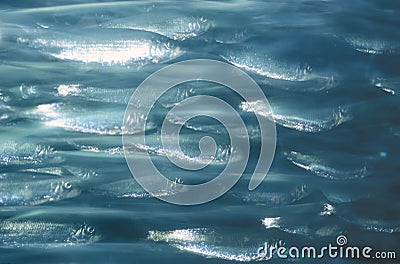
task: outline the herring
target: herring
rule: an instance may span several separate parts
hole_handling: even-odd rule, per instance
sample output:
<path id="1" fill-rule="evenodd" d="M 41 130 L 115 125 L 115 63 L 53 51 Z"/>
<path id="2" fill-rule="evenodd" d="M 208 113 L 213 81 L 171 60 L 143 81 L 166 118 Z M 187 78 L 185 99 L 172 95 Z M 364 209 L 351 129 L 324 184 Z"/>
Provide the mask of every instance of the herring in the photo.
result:
<path id="1" fill-rule="evenodd" d="M 76 197 L 80 194 L 80 188 L 77 186 L 76 181 L 69 181 L 62 179 L 36 179 L 28 181 L 18 180 L 4 180 L 0 181 L 0 206 L 11 206 L 34 205 Z"/>
<path id="2" fill-rule="evenodd" d="M 259 260 L 263 257 L 258 254 L 258 250 L 261 245 L 265 243 L 266 244 L 265 238 L 261 239 L 251 239 L 248 237 L 241 238 L 237 236 L 224 236 L 209 228 L 189 228 L 187 229 L 182 229 L 167 231 L 152 230 L 148 232 L 148 239 L 155 242 L 164 242 L 183 251 L 200 255 L 209 258 L 214 258 L 233 261 L 248 262 Z M 272 246 L 276 246 L 284 242 L 280 240 L 269 239 L 268 243 Z"/>
<path id="3" fill-rule="evenodd" d="M 0 247 L 12 248 L 17 247 L 43 247 L 45 248 L 59 246 L 67 246 L 91 243 L 93 243 L 100 240 L 100 236 L 94 227 L 85 223 L 79 223 L 75 224 L 71 223 L 54 222 L 32 219 L 34 220 L 26 219 L 4 219 L 0 221 Z"/>
<path id="4" fill-rule="evenodd" d="M 52 147 L 43 145 L 26 142 L 24 143 L 13 140 L 8 140 L 3 143 L 0 147 L 0 166 L 26 166 L 31 165 L 50 164 L 54 164 L 62 162 L 62 157 L 58 156 L 55 151 Z"/>
<path id="5" fill-rule="evenodd" d="M 306 132 L 314 133 L 331 130 L 343 123 L 349 121 L 352 117 L 348 110 L 348 107 L 344 106 L 332 106 L 334 107 L 323 106 L 320 108 L 316 108 L 315 104 L 311 108 L 312 102 L 306 104 L 309 100 L 309 98 L 298 97 L 274 97 L 269 100 L 271 107 L 271 111 L 264 112 L 266 111 L 260 109 L 264 109 L 263 105 L 263 101 L 242 102 L 239 107 L 246 112 L 251 112 L 267 118 L 274 121 L 280 125 L 288 128 Z"/>
<path id="6" fill-rule="evenodd" d="M 138 112 L 130 113 L 127 124 L 130 124 L 125 129 L 122 124 L 124 113 L 124 108 L 112 107 L 107 110 L 105 109 L 97 109 L 93 110 L 79 106 L 65 103 L 52 103 L 50 104 L 42 104 L 25 112 L 25 116 L 28 118 L 35 119 L 42 121 L 46 126 L 64 128 L 62 129 L 84 133 L 104 135 L 121 135 L 123 130 L 126 134 L 135 133 L 143 130 L 143 127 L 146 121 L 144 116 Z M 148 129 L 152 129 L 155 125 L 148 122 Z"/>
<path id="7" fill-rule="evenodd" d="M 185 52 L 171 40 L 164 37 L 145 32 L 116 29 L 99 29 L 87 32 L 83 31 L 73 34 L 68 34 L 57 32 L 50 34 L 46 32 L 41 33 L 39 30 L 33 34 L 22 34 L 17 37 L 17 42 L 38 50 L 43 53 L 62 61 L 69 61 L 90 64 L 99 64 L 103 66 L 136 66 L 138 67 L 150 64 L 155 64 L 167 62 L 180 56 Z"/>
<path id="8" fill-rule="evenodd" d="M 221 57 L 230 63 L 248 72 L 255 74 L 268 84 L 280 89 L 307 92 L 315 92 L 329 89 L 336 86 L 337 80 L 336 74 L 322 75 L 315 73 L 311 65 L 305 62 L 297 62 L 287 61 L 278 57 L 272 52 L 264 52 L 269 47 L 253 47 L 247 46 L 245 47 L 233 48 L 221 54 Z"/>
<path id="9" fill-rule="evenodd" d="M 325 178 L 334 180 L 338 180 L 361 179 L 366 177 L 370 172 L 367 168 L 366 163 L 361 162 L 351 155 L 345 156 L 341 154 L 335 159 L 328 159 L 321 155 L 314 155 L 304 154 L 300 152 L 293 151 L 283 153 L 287 159 L 297 166 L 318 176 Z M 331 157 L 337 153 L 329 153 Z"/>
<path id="10" fill-rule="evenodd" d="M 119 19 L 111 20 L 100 24 L 100 27 L 107 28 L 116 28 L 140 30 L 156 33 L 172 39 L 181 41 L 199 36 L 207 32 L 210 28 L 212 24 L 211 24 L 210 20 L 204 17 L 192 17 L 179 14 L 175 15 L 168 15 L 159 17 L 155 16 L 151 13 L 145 13 L 147 14 L 137 15 L 130 17 L 126 17 Z"/>

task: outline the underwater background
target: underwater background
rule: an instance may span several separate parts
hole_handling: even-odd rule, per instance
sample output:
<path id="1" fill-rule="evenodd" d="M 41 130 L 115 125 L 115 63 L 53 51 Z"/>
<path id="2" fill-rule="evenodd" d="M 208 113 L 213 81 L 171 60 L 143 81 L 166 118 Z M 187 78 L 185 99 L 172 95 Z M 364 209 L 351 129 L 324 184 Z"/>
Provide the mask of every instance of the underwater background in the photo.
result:
<path id="1" fill-rule="evenodd" d="M 372 252 L 397 252 L 400 244 L 400 184 L 398 173 L 400 166 L 400 2 L 387 0 L 355 1 L 316 0 L 286 1 L 134 1 L 6 1 L 0 2 L 0 263 L 217 263 L 266 261 L 270 263 L 397 263 L 396 259 L 356 258 L 337 257 L 282 259 L 271 249 L 279 246 L 292 247 L 338 245 L 337 237 L 347 238 L 346 245 L 373 248 Z M 190 59 L 213 59 L 234 65 L 249 74 L 258 84 L 268 99 L 272 112 L 263 112 L 257 101 L 247 102 L 224 86 L 209 82 L 195 81 L 177 85 L 157 101 L 147 123 L 140 110 L 132 114 L 132 135 L 146 127 L 146 145 L 137 144 L 125 154 L 140 160 L 148 152 L 156 165 L 172 182 L 156 195 L 171 196 L 179 183 L 194 184 L 208 181 L 222 171 L 234 150 L 230 145 L 228 131 L 218 122 L 208 117 L 198 117 L 185 121 L 185 113 L 167 116 L 168 111 L 183 100 L 198 95 L 216 96 L 231 104 L 246 124 L 251 150 L 246 171 L 234 187 L 218 199 L 201 205 L 181 206 L 163 202 L 149 194 L 134 180 L 125 160 L 122 136 L 125 110 L 136 87 L 151 74 L 167 65 Z M 166 153 L 174 153 L 175 149 L 166 149 L 159 143 L 163 121 L 183 126 L 178 139 L 185 155 L 179 157 L 202 164 L 198 141 L 205 136 L 212 136 L 217 144 L 214 160 L 205 168 L 195 172 L 179 169 L 166 158 Z M 262 139 L 255 115 L 275 121 L 277 139 L 275 155 L 270 171 L 260 186 L 252 191 L 248 190 L 249 180 L 258 158 Z M 271 252 L 270 256 L 261 256 L 260 252 Z"/>

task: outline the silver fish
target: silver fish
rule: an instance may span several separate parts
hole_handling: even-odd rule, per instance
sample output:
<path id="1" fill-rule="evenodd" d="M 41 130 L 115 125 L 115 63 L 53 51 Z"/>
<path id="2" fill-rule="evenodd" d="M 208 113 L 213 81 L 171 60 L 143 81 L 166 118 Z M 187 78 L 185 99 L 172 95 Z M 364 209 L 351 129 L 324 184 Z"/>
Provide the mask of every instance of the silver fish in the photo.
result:
<path id="1" fill-rule="evenodd" d="M 305 236 L 310 237 L 318 237 L 335 236 L 339 234 L 343 231 L 341 227 L 333 223 L 329 223 L 328 217 L 336 213 L 336 208 L 329 204 L 324 204 L 323 209 L 316 216 L 313 211 L 312 213 L 306 211 L 301 213 L 297 213 L 295 216 L 291 215 L 286 215 L 274 217 L 267 217 L 262 220 L 262 224 L 264 225 L 266 229 L 271 229 L 275 228 L 291 234 L 296 234 Z M 311 219 L 305 222 L 303 219 Z"/>
<path id="2" fill-rule="evenodd" d="M 152 12 L 141 15 L 136 15 L 132 17 L 125 17 L 121 19 L 111 20 L 101 24 L 100 27 L 109 28 L 116 28 L 140 30 L 147 31 L 159 34 L 172 39 L 182 41 L 187 39 L 196 37 L 205 33 L 211 28 L 212 24 L 206 17 L 193 17 L 181 15 L 177 15 L 155 16 Z"/>
<path id="3" fill-rule="evenodd" d="M 12 180 L 0 181 L 0 205 L 3 206 L 28 205 L 35 205 L 47 202 L 62 200 L 78 196 L 80 193 L 80 189 L 76 183 L 76 181 L 71 181 L 59 179 L 34 179 L 36 180 L 24 181 Z"/>
<path id="4" fill-rule="evenodd" d="M 17 42 L 39 50 L 44 53 L 61 60 L 80 62 L 88 64 L 91 63 L 100 64 L 103 66 L 111 66 L 115 65 L 126 66 L 143 66 L 149 64 L 154 64 L 167 62 L 180 56 L 185 52 L 182 49 L 170 40 L 151 33 L 127 30 L 115 29 L 100 29 L 87 32 L 81 32 L 74 34 L 54 33 L 49 36 L 48 32 L 36 32 L 33 37 L 27 36 L 18 36 Z"/>
<path id="5" fill-rule="evenodd" d="M 32 143 L 20 143 L 16 141 L 11 140 L 3 143 L 0 147 L 0 165 L 6 166 L 13 165 L 31 165 L 50 164 L 59 163 L 64 160 L 59 156 L 57 156 L 56 152 L 53 148 L 49 146 L 45 146 Z"/>
<path id="6" fill-rule="evenodd" d="M 341 155 L 338 154 L 340 159 L 334 158 L 336 159 L 331 160 L 321 157 L 321 155 L 312 155 L 304 154 L 296 151 L 284 152 L 287 159 L 291 161 L 295 165 L 316 175 L 321 177 L 330 179 L 335 180 L 342 179 L 340 180 L 353 179 L 361 179 L 365 177 L 370 173 L 367 167 L 366 163 L 361 161 L 361 164 L 354 163 L 355 157 L 351 156 Z"/>
<path id="7" fill-rule="evenodd" d="M 270 191 L 265 191 L 263 190 L 259 191 L 255 190 L 251 192 L 233 192 L 233 196 L 237 196 L 245 202 L 254 203 L 273 206 L 277 206 L 282 205 L 291 204 L 309 195 L 310 191 L 309 187 L 305 184 L 304 184 L 290 190 L 280 188 L 279 191 L 274 192 Z"/>
<path id="8" fill-rule="evenodd" d="M 66 130 L 75 131 L 84 133 L 104 135 L 118 135 L 122 134 L 123 126 L 122 126 L 124 115 L 124 108 L 119 108 L 113 107 L 109 109 L 90 109 L 68 104 L 60 103 L 55 103 L 51 104 L 43 104 L 39 105 L 35 108 L 30 110 L 25 113 L 26 117 L 41 120 L 46 126 L 62 128 Z M 143 130 L 143 126 L 146 121 L 144 115 L 135 112 L 130 114 L 129 123 L 130 125 L 125 128 L 125 133 L 135 133 Z M 148 129 L 154 128 L 154 124 L 147 122 Z"/>
<path id="9" fill-rule="evenodd" d="M 165 188 L 161 189 L 157 192 L 150 194 L 143 189 L 134 179 L 123 179 L 125 180 L 120 180 L 113 182 L 108 183 L 99 185 L 92 188 L 91 191 L 97 194 L 115 197 L 122 198 L 146 198 L 155 196 L 156 197 L 161 197 L 170 195 L 176 193 L 177 191 L 173 184 L 170 186 L 166 184 Z M 182 180 L 177 178 L 172 183 L 178 183 L 183 184 Z"/>
<path id="10" fill-rule="evenodd" d="M 49 179 L 48 175 L 49 176 L 62 177 L 68 177 L 73 176 L 80 180 L 90 180 L 94 178 L 98 177 L 98 173 L 92 169 L 73 166 L 63 165 L 64 166 L 54 167 L 41 167 L 35 168 L 21 169 L 20 172 L 27 173 L 33 173 L 31 178 L 36 178 L 38 174 L 39 175 L 45 175 Z"/>
<path id="11" fill-rule="evenodd" d="M 55 89 L 57 97 L 66 98 L 79 98 L 83 100 L 111 103 L 128 104 L 131 97 L 133 95 L 134 89 L 130 88 L 106 88 L 90 86 L 81 83 L 65 83 L 57 85 Z M 194 96 L 197 92 L 194 87 L 185 84 L 181 84 L 165 93 L 159 98 L 159 102 L 166 108 L 170 108 L 180 101 L 185 99 L 191 96 Z"/>
<path id="12" fill-rule="evenodd" d="M 52 222 L 40 220 L 19 219 L 15 220 L 9 219 L 11 220 L 0 220 L 0 247 L 43 247 L 66 246 L 82 244 L 93 243 L 100 240 L 101 237 L 93 226 L 84 223 L 80 224 L 75 224 L 59 222 Z"/>
<path id="13" fill-rule="evenodd" d="M 351 47 L 360 52 L 370 54 L 381 54 L 400 53 L 400 42 L 391 40 L 387 40 L 376 38 L 375 39 L 368 36 L 356 35 L 350 35 L 343 38 Z"/>
<path id="14" fill-rule="evenodd" d="M 118 103 L 127 104 L 129 101 L 133 93 L 133 89 L 121 89 L 105 88 L 86 86 L 79 84 L 61 84 L 56 87 L 56 95 L 60 97 L 65 98 L 75 97 L 90 101 L 95 101 L 111 103 Z"/>
<path id="15" fill-rule="evenodd" d="M 265 82 L 275 87 L 287 90 L 304 91 L 319 91 L 328 89 L 334 87 L 336 84 L 336 78 L 334 74 L 325 76 L 314 73 L 312 67 L 306 63 L 296 63 L 286 61 L 264 51 L 265 47 L 260 48 L 254 47 L 245 47 L 247 48 L 232 49 L 221 55 L 228 62 L 244 70 L 264 78 Z"/>
<path id="16" fill-rule="evenodd" d="M 272 111 L 265 112 L 264 110 L 260 111 L 260 108 L 264 109 L 262 101 L 242 102 L 239 107 L 246 112 L 252 112 L 258 115 L 263 116 L 273 121 L 282 126 L 300 131 L 309 132 L 313 133 L 330 130 L 351 119 L 352 118 L 347 107 L 342 106 L 332 107 L 323 107 L 318 109 L 308 107 L 312 104 L 306 104 L 308 98 L 298 97 L 300 98 L 276 97 L 269 100 Z"/>
<path id="17" fill-rule="evenodd" d="M 148 231 L 148 239 L 157 242 L 165 242 L 179 249 L 180 250 L 200 255 L 209 258 L 216 258 L 226 260 L 246 262 L 254 261 L 260 259 L 259 248 L 266 242 L 261 239 L 251 239 L 248 237 L 241 237 L 237 236 L 233 237 L 228 236 L 226 237 L 208 228 L 195 228 L 191 229 L 184 229 L 169 231 Z M 274 240 L 270 239 L 269 244 L 272 246 L 282 244 L 284 241 Z"/>

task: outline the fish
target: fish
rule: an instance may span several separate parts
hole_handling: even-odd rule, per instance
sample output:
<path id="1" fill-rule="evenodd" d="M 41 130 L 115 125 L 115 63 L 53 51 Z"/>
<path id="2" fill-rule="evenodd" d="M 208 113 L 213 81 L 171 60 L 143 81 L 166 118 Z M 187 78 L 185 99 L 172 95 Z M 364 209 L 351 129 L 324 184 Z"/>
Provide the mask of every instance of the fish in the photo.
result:
<path id="1" fill-rule="evenodd" d="M 23 182 L 35 181 L 52 179 L 53 175 L 55 180 L 58 177 L 63 176 L 60 174 L 52 174 L 47 170 L 46 169 L 48 168 L 34 168 L 32 169 L 24 169 L 16 171 L 12 171 L 0 173 L 0 182 L 7 183 L 14 182 L 14 181 L 18 182 L 25 181 Z M 48 169 L 52 171 L 52 167 Z"/>
<path id="2" fill-rule="evenodd" d="M 324 75 L 313 73 L 313 69 L 310 64 L 301 62 L 292 62 L 281 59 L 272 53 L 264 52 L 269 49 L 266 47 L 258 47 L 247 46 L 243 47 L 226 49 L 229 50 L 220 55 L 223 59 L 235 66 L 240 68 L 261 78 L 261 81 L 274 87 L 285 90 L 308 92 L 316 92 L 330 89 L 334 87 L 338 84 L 338 78 L 336 74 Z"/>
<path id="3" fill-rule="evenodd" d="M 63 84 L 56 85 L 55 90 L 55 96 L 59 98 L 68 99 L 77 98 L 88 101 L 92 101 L 109 103 L 124 104 L 124 105 L 128 104 L 136 88 L 120 88 L 110 87 L 106 88 L 86 85 L 82 83 L 65 83 Z M 194 86 L 186 84 L 180 84 L 164 93 L 158 100 L 162 105 L 164 107 L 168 109 L 172 107 L 181 101 L 194 95 L 199 94 L 199 90 Z M 206 86 L 203 90 L 207 90 Z"/>
<path id="4" fill-rule="evenodd" d="M 23 35 L 16 38 L 17 43 L 22 44 L 62 61 L 69 61 L 87 64 L 97 64 L 103 66 L 134 66 L 139 67 L 150 64 L 164 63 L 174 59 L 182 55 L 184 51 L 181 47 L 169 39 L 146 32 L 117 29 L 100 29 L 87 32 L 82 30 L 74 34 L 68 34 L 56 32 L 51 33 L 38 31 L 32 37 Z"/>
<path id="5" fill-rule="evenodd" d="M 29 27 L 38 29 L 55 30 L 63 29 L 67 25 L 70 27 L 87 29 L 88 28 L 94 29 L 99 28 L 126 29 L 151 32 L 167 37 L 171 39 L 180 41 L 202 35 L 211 28 L 212 22 L 207 17 L 196 15 L 189 15 L 186 13 L 177 12 L 161 5 L 154 6 L 144 3 L 134 2 L 120 2 L 116 3 L 106 3 L 70 5 L 55 6 L 46 8 L 36 8 L 16 10 L 9 10 L 3 14 L 3 19 L 10 24 L 17 24 L 25 27 Z"/>
<path id="6" fill-rule="evenodd" d="M 290 189 L 279 187 L 279 191 L 260 190 L 256 190 L 249 192 L 233 192 L 232 195 L 240 198 L 243 202 L 250 203 L 254 203 L 271 206 L 278 206 L 290 204 L 294 203 L 306 197 L 310 194 L 310 188 L 305 184 Z"/>
<path id="7" fill-rule="evenodd" d="M 110 103 L 114 103 L 127 104 L 132 96 L 134 89 L 106 88 L 95 87 L 89 86 L 85 86 L 81 84 L 76 84 L 72 83 L 70 84 L 61 84 L 56 87 L 56 96 L 63 98 L 80 98 L 84 100 L 90 101 L 94 101 Z"/>
<path id="8" fill-rule="evenodd" d="M 146 192 L 135 180 L 131 178 L 132 179 L 125 179 L 111 182 L 103 184 L 93 187 L 90 191 L 97 195 L 102 195 L 120 198 L 140 198 L 161 197 L 168 196 L 174 194 L 178 192 L 174 185 L 171 186 L 165 185 L 165 188 L 158 190 L 160 191 L 150 193 Z M 181 179 L 177 178 L 172 182 L 182 184 L 183 182 Z"/>
<path id="9" fill-rule="evenodd" d="M 314 212 L 305 211 L 298 213 L 294 216 L 290 215 L 284 215 L 280 216 L 268 217 L 262 219 L 262 223 L 267 230 L 275 228 L 290 234 L 295 234 L 300 235 L 311 238 L 330 237 L 336 236 L 341 233 L 345 230 L 335 221 L 330 221 L 335 217 L 330 217 L 336 215 L 336 208 L 329 203 L 325 203 L 322 210 L 317 214 Z M 308 219 L 308 221 L 304 221 L 303 219 Z"/>
<path id="10" fill-rule="evenodd" d="M 181 229 L 169 231 L 164 231 L 152 230 L 148 232 L 148 240 L 167 243 L 181 250 L 203 256 L 207 258 L 214 258 L 233 261 L 247 262 L 260 260 L 259 247 L 265 244 L 269 244 L 267 250 L 271 247 L 283 244 L 283 241 L 276 239 L 270 239 L 266 242 L 261 239 L 252 239 L 247 236 L 225 236 L 218 233 L 214 230 L 210 228 L 191 228 L 187 229 Z"/>
<path id="11" fill-rule="evenodd" d="M 303 153 L 295 151 L 291 151 L 289 152 L 285 152 L 284 154 L 288 160 L 292 162 L 294 165 L 321 177 L 333 180 L 363 179 L 371 173 L 368 169 L 366 163 L 363 161 L 359 161 L 357 158 L 350 155 L 345 155 L 342 153 L 329 153 L 330 158 L 324 158 L 328 153 L 316 155 L 303 154 Z M 332 156 L 336 154 L 339 156 Z"/>
<path id="12" fill-rule="evenodd" d="M 134 134 L 127 139 L 130 145 L 125 145 L 125 153 L 128 155 L 134 155 L 145 151 L 151 155 L 160 156 L 168 156 L 185 163 L 186 164 L 195 164 L 199 165 L 206 164 L 226 164 L 232 156 L 231 162 L 241 161 L 244 157 L 238 152 L 229 143 L 222 139 L 218 143 L 218 138 L 215 147 L 215 153 L 201 153 L 198 148 L 200 140 L 202 137 L 198 135 L 183 134 L 175 135 L 163 135 L 163 141 L 161 141 L 161 135 L 157 133 L 153 133 L 153 134 L 146 136 L 146 145 L 142 143 L 140 138 L 136 138 Z M 178 137 L 181 146 L 175 146 L 175 142 Z M 163 146 L 168 144 L 168 147 Z"/>
<path id="13" fill-rule="evenodd" d="M 99 27 L 106 28 L 131 29 L 152 32 L 167 37 L 173 40 L 183 41 L 189 39 L 202 35 L 208 31 L 212 26 L 212 22 L 205 17 L 201 16 L 196 17 L 194 16 L 186 16 L 182 14 L 173 15 L 168 13 L 162 16 L 157 16 L 152 12 L 150 12 L 145 14 L 126 17 L 108 21 L 100 24 Z"/>
<path id="14" fill-rule="evenodd" d="M 20 166 L 52 164 L 57 164 L 62 162 L 63 158 L 57 154 L 57 152 L 50 146 L 43 145 L 27 142 L 22 142 L 14 140 L 6 140 L 0 147 L 0 167 L 9 166 Z"/>
<path id="15" fill-rule="evenodd" d="M 0 206 L 11 206 L 34 205 L 42 204 L 48 202 L 57 201 L 75 197 L 79 195 L 81 191 L 76 180 L 73 181 L 65 179 L 45 179 L 23 180 L 17 180 L 14 179 L 10 180 L 0 180 Z"/>
<path id="16" fill-rule="evenodd" d="M 245 112 L 251 112 L 262 117 L 267 118 L 284 127 L 304 132 L 315 133 L 331 130 L 340 125 L 352 119 L 352 116 L 350 112 L 350 107 L 341 105 L 329 107 L 327 106 L 321 106 L 321 108 L 314 107 L 310 107 L 311 103 L 309 98 L 297 97 L 277 97 L 268 98 L 271 107 L 271 111 L 265 111 L 264 103 L 262 100 L 252 101 L 243 101 L 238 107 Z"/>
<path id="17" fill-rule="evenodd" d="M 124 111 L 124 107 L 110 107 L 109 109 L 101 108 L 92 109 L 66 103 L 52 103 L 48 104 L 41 104 L 34 108 L 26 111 L 24 117 L 40 121 L 45 125 L 49 127 L 58 127 L 66 130 L 79 132 L 83 133 L 103 135 L 121 135 L 123 132 L 127 134 L 143 131 L 144 124 L 148 124 L 146 128 L 150 130 L 155 128 L 154 124 L 150 122 L 146 122 L 145 116 L 139 112 L 130 113 L 126 123 L 126 128 L 123 127 Z"/>
<path id="18" fill-rule="evenodd" d="M 344 39 L 353 49 L 362 53 L 379 55 L 380 54 L 400 54 L 400 42 L 391 40 L 387 40 L 379 38 L 372 38 L 368 36 L 353 34 L 354 35 L 345 36 Z"/>
<path id="19" fill-rule="evenodd" d="M 31 247 L 38 247 L 45 248 L 61 246 L 69 246 L 92 243 L 99 241 L 101 237 L 98 233 L 94 226 L 84 223 L 76 223 L 54 222 L 43 220 L 28 219 L 4 219 L 0 220 L 0 247 L 10 248 Z"/>
<path id="20" fill-rule="evenodd" d="M 23 173 L 33 173 L 33 178 L 35 178 L 37 174 L 38 175 L 42 175 L 58 177 L 66 177 L 73 176 L 80 180 L 91 180 L 99 176 L 99 174 L 95 171 L 89 168 L 75 167 L 77 166 L 61 165 L 63 166 L 53 167 L 46 167 L 30 168 L 18 170 Z"/>

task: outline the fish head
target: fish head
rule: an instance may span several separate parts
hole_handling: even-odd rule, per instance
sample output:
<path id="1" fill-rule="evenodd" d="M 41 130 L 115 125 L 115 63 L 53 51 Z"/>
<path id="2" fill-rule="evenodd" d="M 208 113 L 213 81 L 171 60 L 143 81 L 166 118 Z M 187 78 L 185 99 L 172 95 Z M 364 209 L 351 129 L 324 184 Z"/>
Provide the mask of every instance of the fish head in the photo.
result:
<path id="1" fill-rule="evenodd" d="M 174 40 L 183 41 L 187 39 L 193 38 L 203 34 L 207 32 L 212 26 L 212 24 L 210 20 L 204 17 L 187 17 L 185 18 L 177 18 L 172 20 L 172 22 L 176 27 L 177 25 L 176 31 L 172 33 L 170 37 Z"/>
<path id="2" fill-rule="evenodd" d="M 56 183 L 51 187 L 52 191 L 51 191 L 53 198 L 53 200 L 59 200 L 71 198 L 75 197 L 80 195 L 81 191 L 81 190 L 76 181 L 64 181 L 64 180 Z"/>
<path id="3" fill-rule="evenodd" d="M 309 64 L 305 63 L 301 63 L 297 66 L 296 73 L 296 78 L 300 80 L 309 80 L 307 79 L 311 78 L 312 71 L 313 71 L 311 66 Z"/>
<path id="4" fill-rule="evenodd" d="M 183 48 L 173 41 L 166 41 L 156 40 L 154 46 L 153 44 L 150 48 L 150 52 L 153 57 L 154 57 L 152 61 L 154 63 L 162 63 L 176 58 L 184 54 L 186 52 Z"/>
<path id="5" fill-rule="evenodd" d="M 205 17 L 199 17 L 197 18 L 193 18 L 193 20 L 192 22 L 188 24 L 189 28 L 194 34 L 196 36 L 198 36 L 205 33 L 206 32 L 212 27 L 212 24 L 210 20 Z"/>
<path id="6" fill-rule="evenodd" d="M 69 242 L 74 243 L 93 243 L 98 241 L 101 239 L 101 235 L 98 232 L 94 226 L 85 223 L 77 226 L 71 233 L 68 239 Z"/>

